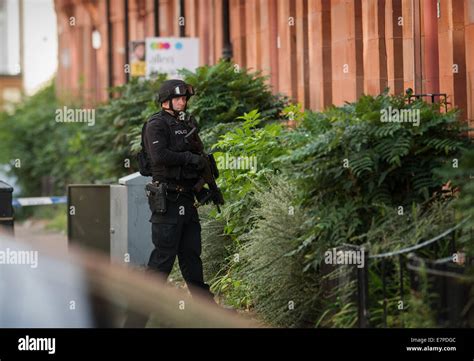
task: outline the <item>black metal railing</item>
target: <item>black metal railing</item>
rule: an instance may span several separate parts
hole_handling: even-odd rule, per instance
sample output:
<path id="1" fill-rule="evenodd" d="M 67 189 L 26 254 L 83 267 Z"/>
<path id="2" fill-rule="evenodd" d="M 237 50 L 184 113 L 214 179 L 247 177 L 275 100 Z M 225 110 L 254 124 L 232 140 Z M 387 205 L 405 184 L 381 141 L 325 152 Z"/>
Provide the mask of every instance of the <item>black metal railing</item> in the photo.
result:
<path id="1" fill-rule="evenodd" d="M 362 329 L 370 326 L 369 298 L 369 268 L 372 262 L 379 259 L 381 263 L 381 273 L 383 308 L 383 325 L 387 327 L 387 318 L 388 314 L 387 303 L 387 284 L 386 280 L 388 259 L 398 256 L 399 270 L 399 284 L 400 300 L 404 303 L 405 293 L 404 281 L 406 276 L 409 272 L 418 272 L 423 271 L 438 278 L 436 287 L 441 299 L 441 306 L 447 307 L 449 295 L 449 286 L 441 277 L 450 277 L 456 281 L 460 280 L 465 281 L 473 281 L 473 279 L 463 275 L 463 269 L 452 263 L 452 256 L 435 260 L 427 260 L 417 256 L 413 252 L 423 249 L 429 246 L 434 245 L 441 240 L 451 235 L 449 242 L 449 249 L 454 252 L 456 244 L 455 231 L 463 225 L 467 220 L 467 218 L 460 223 L 431 239 L 409 247 L 400 250 L 373 255 L 369 255 L 369 251 L 364 251 L 365 262 L 363 267 L 357 269 L 357 291 L 358 325 Z M 447 321 L 449 326 L 455 326 L 459 322 L 458 315 L 451 314 Z M 413 274 L 410 274 L 410 285 L 414 285 Z M 432 269 L 426 269 L 426 264 L 432 265 Z M 456 305 L 455 310 L 459 310 L 460 305 Z M 447 311 L 453 313 L 453 308 Z M 455 303 L 460 303 L 458 298 Z"/>
<path id="2" fill-rule="evenodd" d="M 447 94 L 445 93 L 433 93 L 417 94 L 413 94 L 413 90 L 409 88 L 409 89 L 406 90 L 407 100 L 408 98 L 408 103 L 410 103 L 414 100 L 422 99 L 426 99 L 426 98 L 430 99 L 432 104 L 437 102 L 444 107 L 445 112 L 449 111 L 448 110 L 448 104 L 450 104 L 447 100 Z M 435 100 L 438 99 L 438 101 Z"/>

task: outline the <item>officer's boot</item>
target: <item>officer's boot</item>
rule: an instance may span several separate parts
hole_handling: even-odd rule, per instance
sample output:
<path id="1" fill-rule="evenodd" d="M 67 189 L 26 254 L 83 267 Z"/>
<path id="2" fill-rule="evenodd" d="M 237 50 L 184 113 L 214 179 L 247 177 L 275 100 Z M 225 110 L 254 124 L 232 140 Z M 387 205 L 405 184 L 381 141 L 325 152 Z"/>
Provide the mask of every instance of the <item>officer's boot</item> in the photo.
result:
<path id="1" fill-rule="evenodd" d="M 186 281 L 187 286 L 192 296 L 200 299 L 213 305 L 217 306 L 217 304 L 214 299 L 214 295 L 210 290 L 209 286 L 207 284 L 199 282 Z"/>

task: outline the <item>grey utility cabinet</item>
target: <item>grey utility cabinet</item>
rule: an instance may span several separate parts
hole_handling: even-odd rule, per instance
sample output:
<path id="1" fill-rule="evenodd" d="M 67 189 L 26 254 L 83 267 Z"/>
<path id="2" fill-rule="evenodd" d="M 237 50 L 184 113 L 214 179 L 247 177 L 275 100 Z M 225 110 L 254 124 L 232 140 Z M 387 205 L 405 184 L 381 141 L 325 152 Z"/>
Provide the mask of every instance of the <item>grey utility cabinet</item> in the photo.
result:
<path id="1" fill-rule="evenodd" d="M 153 249 L 153 245 L 151 239 L 151 224 L 149 221 L 151 214 L 145 192 L 145 184 L 151 181 L 151 177 L 143 177 L 138 172 L 119 179 L 119 185 L 111 185 L 110 192 L 110 239 L 111 259 L 113 263 L 128 264 L 139 266 L 143 266 L 147 264 L 150 254 Z"/>
<path id="2" fill-rule="evenodd" d="M 139 266 L 147 265 L 149 256 L 153 248 L 151 237 L 151 225 L 149 221 L 151 214 L 145 192 L 145 184 L 151 181 L 151 177 L 143 177 L 138 172 L 119 179 L 119 184 L 105 185 L 68 185 L 68 239 L 70 244 L 75 244 L 108 254 L 112 263 Z"/>

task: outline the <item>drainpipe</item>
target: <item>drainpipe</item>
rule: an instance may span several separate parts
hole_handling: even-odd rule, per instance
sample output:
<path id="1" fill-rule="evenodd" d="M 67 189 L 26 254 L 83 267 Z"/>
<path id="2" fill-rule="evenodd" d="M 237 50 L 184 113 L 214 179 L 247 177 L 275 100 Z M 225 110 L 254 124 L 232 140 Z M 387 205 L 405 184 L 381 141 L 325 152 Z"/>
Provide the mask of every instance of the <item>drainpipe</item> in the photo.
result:
<path id="1" fill-rule="evenodd" d="M 160 33 L 159 26 L 159 0 L 154 0 L 154 32 L 155 37 L 159 37 Z"/>
<path id="2" fill-rule="evenodd" d="M 424 43 L 424 53 L 425 57 L 423 62 L 424 68 L 423 81 L 423 93 L 439 93 L 439 69 L 438 46 L 438 21 L 437 12 L 438 0 L 423 0 Z"/>
<path id="3" fill-rule="evenodd" d="M 233 56 L 232 47 L 230 40 L 229 21 L 230 23 L 229 16 L 229 0 L 223 0 L 222 9 L 222 13 L 223 35 L 223 41 L 222 58 L 226 60 L 231 60 L 232 56 Z"/>
<path id="4" fill-rule="evenodd" d="M 185 7 L 184 0 L 180 0 L 180 18 L 183 19 L 184 19 L 184 24 L 183 26 L 179 26 L 180 33 L 180 37 L 185 37 L 185 26 L 186 22 L 185 17 Z"/>
<path id="5" fill-rule="evenodd" d="M 129 20 L 128 16 L 129 10 L 129 4 L 128 0 L 124 0 L 124 18 L 125 38 L 125 64 L 128 64 L 129 60 Z M 129 80 L 129 72 L 125 73 L 127 83 Z"/>
<path id="6" fill-rule="evenodd" d="M 107 51 L 108 73 L 108 86 L 109 88 L 113 87 L 113 51 L 112 52 L 113 46 L 113 37 L 112 30 L 113 32 L 112 26 L 110 8 L 111 5 L 109 0 L 106 1 L 107 31 Z"/>
<path id="7" fill-rule="evenodd" d="M 414 72 L 414 90 L 415 94 L 420 94 L 423 92 L 422 81 L 422 72 L 421 49 L 421 28 L 420 5 L 420 0 L 413 0 L 412 7 L 412 24 L 413 40 Z"/>

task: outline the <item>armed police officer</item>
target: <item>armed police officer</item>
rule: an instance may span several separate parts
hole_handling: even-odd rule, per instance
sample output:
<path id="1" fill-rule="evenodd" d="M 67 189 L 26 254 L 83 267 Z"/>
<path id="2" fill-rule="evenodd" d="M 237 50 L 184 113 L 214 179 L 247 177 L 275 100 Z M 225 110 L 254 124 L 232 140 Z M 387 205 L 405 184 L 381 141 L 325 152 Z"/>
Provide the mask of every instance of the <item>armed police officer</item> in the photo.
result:
<path id="1" fill-rule="evenodd" d="M 147 185 L 147 192 L 152 215 L 150 220 L 152 224 L 152 240 L 155 247 L 150 256 L 148 266 L 150 270 L 156 271 L 164 283 L 171 271 L 177 256 L 181 272 L 192 295 L 200 295 L 214 303 L 213 296 L 203 278 L 203 270 L 201 258 L 201 227 L 196 205 L 196 196 L 201 199 L 209 193 L 202 185 L 204 184 L 203 175 L 208 166 L 206 156 L 201 147 L 189 140 L 193 139 L 203 146 L 198 136 L 196 122 L 186 114 L 187 101 L 194 93 L 193 87 L 181 80 L 167 80 L 160 86 L 156 101 L 161 107 L 161 111 L 153 115 L 147 122 L 143 134 L 143 142 L 149 161 L 153 183 Z"/>

